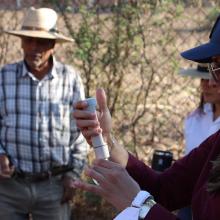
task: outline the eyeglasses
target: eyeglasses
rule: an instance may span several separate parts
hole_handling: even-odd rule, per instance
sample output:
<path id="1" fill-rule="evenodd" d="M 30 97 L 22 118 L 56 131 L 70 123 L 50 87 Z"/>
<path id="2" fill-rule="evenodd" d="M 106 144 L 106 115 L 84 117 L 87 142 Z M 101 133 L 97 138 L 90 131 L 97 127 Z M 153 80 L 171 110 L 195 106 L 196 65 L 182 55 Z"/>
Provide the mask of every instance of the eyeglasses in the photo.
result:
<path id="1" fill-rule="evenodd" d="M 208 66 L 209 73 L 210 73 L 213 79 L 216 83 L 220 83 L 220 63 L 209 63 Z"/>

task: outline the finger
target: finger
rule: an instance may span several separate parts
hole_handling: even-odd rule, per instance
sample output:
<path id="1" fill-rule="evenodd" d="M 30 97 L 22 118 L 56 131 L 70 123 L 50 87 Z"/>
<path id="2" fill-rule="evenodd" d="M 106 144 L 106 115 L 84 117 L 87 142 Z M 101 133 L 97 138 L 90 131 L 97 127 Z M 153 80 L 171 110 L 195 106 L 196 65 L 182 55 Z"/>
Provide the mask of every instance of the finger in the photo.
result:
<path id="1" fill-rule="evenodd" d="M 91 178 L 96 180 L 100 185 L 104 185 L 107 186 L 106 182 L 107 184 L 107 182 L 104 177 L 101 173 L 102 172 L 99 172 L 93 168 L 87 168 L 89 167 L 85 168 L 85 175 Z"/>
<path id="2" fill-rule="evenodd" d="M 112 169 L 111 169 L 104 167 L 94 165 L 93 171 L 94 170 L 101 175 L 103 180 L 105 180 L 100 183 L 103 187 L 108 188 L 113 184 L 113 185 L 118 183 L 118 180 L 120 183 L 120 179 L 124 176 L 127 176 L 127 172 L 121 167 L 115 167 Z"/>
<path id="3" fill-rule="evenodd" d="M 106 95 L 104 89 L 100 88 L 96 90 L 96 97 L 99 107 L 100 111 L 103 112 L 107 110 L 108 110 L 107 104 L 107 100 Z"/>
<path id="4" fill-rule="evenodd" d="M 79 101 L 73 104 L 73 108 L 76 109 L 82 109 L 80 110 L 86 109 L 88 105 L 86 101 L 82 100 L 84 101 Z"/>
<path id="5" fill-rule="evenodd" d="M 7 171 L 3 171 L 1 170 L 0 174 L 0 178 L 11 178 L 11 177 L 13 174 L 15 169 L 14 166 L 10 168 L 11 169 Z"/>
<path id="6" fill-rule="evenodd" d="M 109 185 L 111 181 L 113 183 L 116 183 L 123 175 L 127 176 L 128 175 L 126 170 L 120 164 L 105 160 L 101 159 L 97 160 L 95 160 L 93 164 L 94 170 L 95 170 L 103 176 L 103 178 L 107 179 L 109 182 L 108 181 Z"/>
<path id="7" fill-rule="evenodd" d="M 3 178 L 10 178 L 13 174 L 15 169 L 14 166 L 12 167 L 10 167 L 9 170 L 1 170 L 0 176 Z"/>
<path id="8" fill-rule="evenodd" d="M 1 168 L 1 172 L 4 173 L 10 173 L 11 169 L 10 167 L 9 160 L 7 159 L 3 160 L 5 161 L 1 161 L 0 168 Z"/>
<path id="9" fill-rule="evenodd" d="M 83 129 L 79 129 L 81 130 L 82 134 L 86 139 L 86 141 L 87 141 L 89 145 L 92 145 L 92 137 L 99 135 L 102 131 L 102 129 L 98 128 L 91 129 L 85 128 L 81 128 Z"/>
<path id="10" fill-rule="evenodd" d="M 102 129 L 98 127 L 99 128 L 88 128 L 90 129 L 85 128 L 81 129 L 81 133 L 82 132 L 84 136 L 89 137 L 95 136 L 99 135 L 102 131 Z"/>
<path id="11" fill-rule="evenodd" d="M 104 167 L 110 169 L 120 168 L 121 166 L 120 164 L 113 162 L 109 160 L 100 159 L 96 159 L 93 161 L 93 165 L 96 166 Z"/>
<path id="12" fill-rule="evenodd" d="M 90 184 L 85 182 L 79 181 L 81 180 L 77 180 L 73 182 L 74 187 L 78 188 L 82 190 L 88 191 L 89 192 L 94 193 L 98 195 L 102 196 L 104 195 L 104 191 L 102 189 L 99 185 Z"/>
<path id="13" fill-rule="evenodd" d="M 91 127 L 92 128 L 99 127 L 99 122 L 96 120 L 80 120 L 79 118 L 76 122 L 77 126 L 82 129 L 83 128 L 90 128 Z"/>
<path id="14" fill-rule="evenodd" d="M 73 117 L 77 119 L 85 119 L 89 120 L 90 119 L 94 119 L 96 118 L 96 114 L 95 113 L 84 110 L 85 111 L 81 110 L 74 110 L 73 113 Z"/>

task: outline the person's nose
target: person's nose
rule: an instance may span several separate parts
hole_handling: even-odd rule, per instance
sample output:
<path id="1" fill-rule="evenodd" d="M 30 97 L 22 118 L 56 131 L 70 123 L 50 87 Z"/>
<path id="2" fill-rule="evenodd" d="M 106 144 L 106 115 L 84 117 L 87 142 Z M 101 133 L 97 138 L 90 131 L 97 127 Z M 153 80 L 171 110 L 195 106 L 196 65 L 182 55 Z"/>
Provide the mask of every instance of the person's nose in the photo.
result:
<path id="1" fill-rule="evenodd" d="M 34 39 L 32 39 L 29 43 L 29 47 L 30 47 L 32 51 L 36 51 L 39 45 L 38 44 L 36 40 Z"/>

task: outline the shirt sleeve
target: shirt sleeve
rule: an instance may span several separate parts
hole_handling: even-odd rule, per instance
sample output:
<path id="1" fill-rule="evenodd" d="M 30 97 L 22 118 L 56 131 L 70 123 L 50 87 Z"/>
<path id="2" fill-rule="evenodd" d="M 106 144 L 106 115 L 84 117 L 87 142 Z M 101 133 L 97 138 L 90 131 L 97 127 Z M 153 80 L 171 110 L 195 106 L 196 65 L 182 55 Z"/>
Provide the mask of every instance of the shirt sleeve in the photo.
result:
<path id="1" fill-rule="evenodd" d="M 73 166 L 73 170 L 72 172 L 68 172 L 67 175 L 72 177 L 73 179 L 78 178 L 79 178 L 86 162 L 87 156 L 88 145 L 85 139 L 78 128 L 77 128 L 75 120 L 71 114 L 71 141 L 70 139 L 71 147 L 70 145 L 71 151 L 70 159 L 71 161 L 71 165 Z M 72 74 L 73 74 L 75 81 L 74 79 L 73 92 L 73 103 L 78 101 L 81 100 L 85 99 L 85 94 L 83 84 L 80 75 L 77 71 L 73 70 Z"/>
<path id="2" fill-rule="evenodd" d="M 79 133 L 79 135 L 76 140 L 75 140 L 71 149 L 71 163 L 73 167 L 73 171 L 67 173 L 66 172 L 67 176 L 69 176 L 73 179 L 79 178 L 86 162 L 87 152 L 87 146 L 88 146 L 86 141 L 81 133 Z"/>

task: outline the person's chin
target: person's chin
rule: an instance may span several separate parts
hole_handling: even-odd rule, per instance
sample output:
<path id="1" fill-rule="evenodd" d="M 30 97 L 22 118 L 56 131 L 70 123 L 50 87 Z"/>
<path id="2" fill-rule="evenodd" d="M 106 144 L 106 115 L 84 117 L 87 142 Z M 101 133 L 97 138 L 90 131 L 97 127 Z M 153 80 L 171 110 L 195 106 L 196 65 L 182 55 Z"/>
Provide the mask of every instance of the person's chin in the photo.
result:
<path id="1" fill-rule="evenodd" d="M 207 103 L 213 103 L 214 100 L 213 99 L 211 96 L 206 96 L 208 97 L 204 97 L 204 102 Z"/>
<path id="2" fill-rule="evenodd" d="M 31 61 L 33 62 L 28 62 L 28 66 L 33 69 L 37 69 L 41 66 L 41 62 L 39 61 Z"/>

